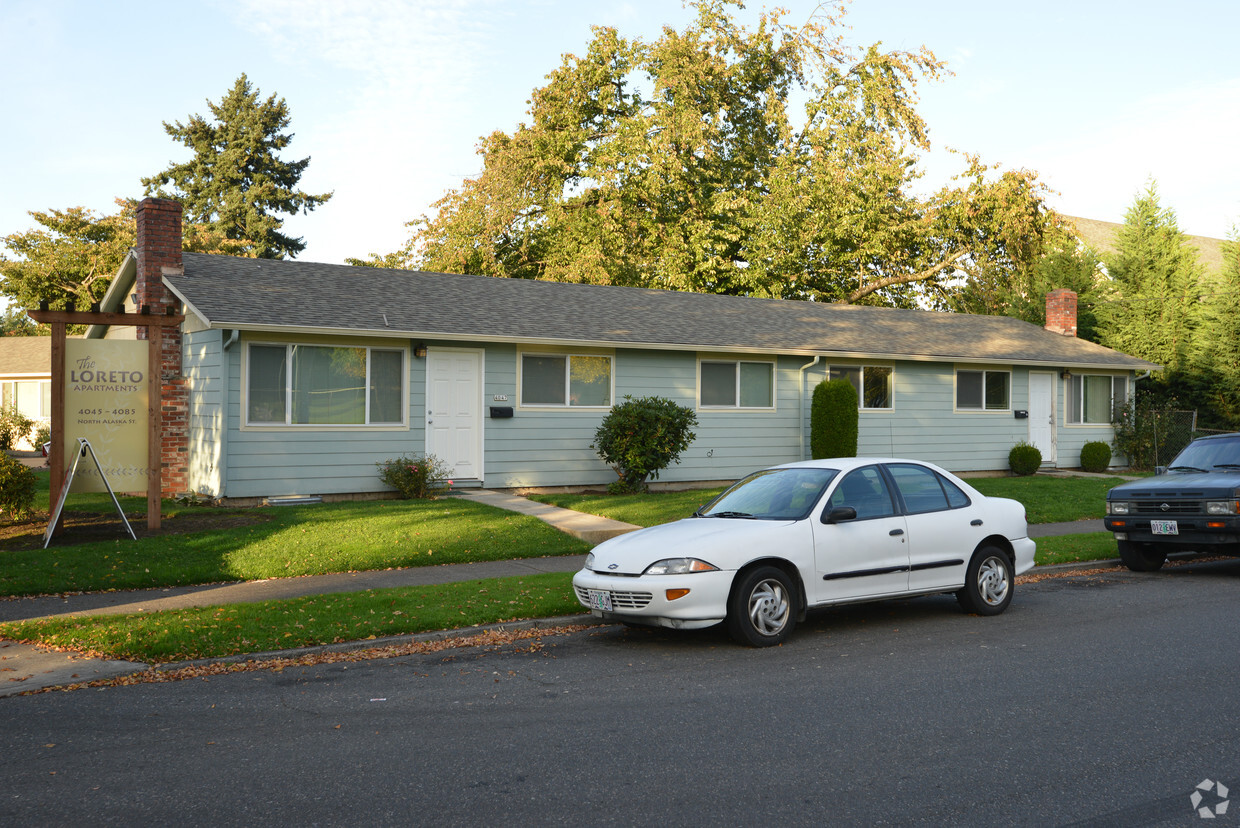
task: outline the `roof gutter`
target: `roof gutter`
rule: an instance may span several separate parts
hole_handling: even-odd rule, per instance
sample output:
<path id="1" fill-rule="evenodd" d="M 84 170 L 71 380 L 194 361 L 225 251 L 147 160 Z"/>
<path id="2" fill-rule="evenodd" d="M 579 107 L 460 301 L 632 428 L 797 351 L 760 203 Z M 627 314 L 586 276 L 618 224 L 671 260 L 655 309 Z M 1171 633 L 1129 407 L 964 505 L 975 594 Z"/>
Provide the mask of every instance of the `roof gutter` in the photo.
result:
<path id="1" fill-rule="evenodd" d="M 805 403 L 807 371 L 819 363 L 822 358 L 816 355 L 812 361 L 800 367 L 800 392 L 798 398 L 798 415 L 800 439 L 800 460 L 807 460 L 806 451 Z"/>

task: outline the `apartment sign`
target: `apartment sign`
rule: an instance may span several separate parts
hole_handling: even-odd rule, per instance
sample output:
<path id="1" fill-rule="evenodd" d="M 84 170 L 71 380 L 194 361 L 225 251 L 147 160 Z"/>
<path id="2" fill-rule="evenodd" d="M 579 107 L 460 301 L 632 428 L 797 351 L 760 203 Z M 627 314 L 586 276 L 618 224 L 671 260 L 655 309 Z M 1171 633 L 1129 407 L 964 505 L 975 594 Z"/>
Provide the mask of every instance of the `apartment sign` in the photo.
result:
<path id="1" fill-rule="evenodd" d="M 149 432 L 148 391 L 148 342 L 135 340 L 66 339 L 65 390 L 63 443 L 65 463 L 71 463 L 80 437 L 88 440 L 111 487 L 115 492 L 147 493 Z M 92 463 L 80 465 L 72 482 L 72 491 L 106 491 L 105 483 Z"/>

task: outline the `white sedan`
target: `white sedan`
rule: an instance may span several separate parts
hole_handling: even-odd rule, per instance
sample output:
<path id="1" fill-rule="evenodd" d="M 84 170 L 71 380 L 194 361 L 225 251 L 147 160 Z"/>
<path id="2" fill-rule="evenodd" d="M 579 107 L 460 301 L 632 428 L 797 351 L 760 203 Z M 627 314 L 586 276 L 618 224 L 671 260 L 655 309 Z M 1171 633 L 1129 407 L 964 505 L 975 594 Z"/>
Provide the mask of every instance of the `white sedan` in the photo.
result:
<path id="1" fill-rule="evenodd" d="M 985 497 L 960 479 L 933 465 L 909 459 L 838 458 L 793 463 L 756 472 L 734 485 L 692 517 L 620 536 L 596 546 L 572 581 L 578 599 L 598 617 L 611 621 L 686 629 L 704 628 L 725 621 L 734 640 L 757 647 L 781 643 L 810 608 L 898 597 L 953 592 L 966 611 L 989 616 L 1004 611 L 1012 599 L 1015 576 L 1032 568 L 1036 544 L 1028 538 L 1025 509 L 1017 500 Z"/>

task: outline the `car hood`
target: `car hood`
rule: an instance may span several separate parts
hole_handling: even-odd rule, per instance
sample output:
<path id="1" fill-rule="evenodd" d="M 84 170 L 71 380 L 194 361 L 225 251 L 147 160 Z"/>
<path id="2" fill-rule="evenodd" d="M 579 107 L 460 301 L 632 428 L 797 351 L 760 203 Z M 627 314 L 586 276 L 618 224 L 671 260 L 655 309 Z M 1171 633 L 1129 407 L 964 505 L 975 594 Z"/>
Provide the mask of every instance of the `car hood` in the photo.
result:
<path id="1" fill-rule="evenodd" d="M 1229 498 L 1240 486 L 1240 471 L 1220 471 L 1208 473 L 1189 473 L 1171 472 L 1153 477 L 1122 484 L 1110 490 L 1107 500 L 1149 497 L 1179 497 L 1190 498 L 1213 497 Z"/>
<path id="2" fill-rule="evenodd" d="M 735 518 L 691 518 L 640 530 L 613 538 L 593 548 L 595 571 L 616 574 L 640 575 L 651 563 L 668 558 L 695 557 L 726 570 L 739 568 L 747 561 L 773 549 L 779 549 L 784 542 L 791 543 L 803 521 L 777 521 Z"/>

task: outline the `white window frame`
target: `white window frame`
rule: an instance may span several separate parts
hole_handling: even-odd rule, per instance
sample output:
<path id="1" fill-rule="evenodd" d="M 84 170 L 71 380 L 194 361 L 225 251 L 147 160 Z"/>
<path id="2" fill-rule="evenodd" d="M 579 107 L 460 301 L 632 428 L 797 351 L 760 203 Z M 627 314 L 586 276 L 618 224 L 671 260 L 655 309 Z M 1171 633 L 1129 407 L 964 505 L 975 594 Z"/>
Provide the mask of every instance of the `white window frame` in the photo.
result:
<path id="1" fill-rule="evenodd" d="M 35 420 L 45 420 L 51 418 L 51 407 L 50 400 L 51 380 L 34 378 L 28 379 L 20 378 L 2 380 L 3 386 L 2 401 L 3 405 L 17 408 L 22 414 Z M 31 383 L 38 385 L 38 412 L 22 411 L 18 406 L 18 384 Z"/>
<path id="2" fill-rule="evenodd" d="M 860 374 L 860 389 L 857 389 L 859 410 L 866 411 L 894 411 L 895 381 L 895 366 L 882 364 L 854 365 L 836 363 L 828 365 L 826 376 L 828 380 L 833 379 L 833 374 L 836 369 L 845 370 L 858 370 Z M 887 394 L 888 406 L 867 406 L 865 395 L 865 378 L 867 369 L 882 369 L 888 371 Z M 848 379 L 843 376 L 839 379 Z"/>
<path id="3" fill-rule="evenodd" d="M 999 414 L 1012 412 L 1013 384 L 1012 378 L 1013 372 L 1009 369 L 969 368 L 957 367 L 954 372 L 953 395 L 953 406 L 955 411 L 967 413 Z M 959 398 L 960 392 L 959 382 L 961 373 L 982 374 L 981 397 L 981 405 L 977 407 L 961 407 Z M 987 374 L 1001 374 L 1006 376 L 1007 396 L 1006 405 L 1002 408 L 991 408 L 986 405 Z"/>
<path id="4" fill-rule="evenodd" d="M 1129 397 L 1129 379 L 1127 375 L 1120 375 L 1093 373 L 1089 374 L 1077 374 L 1073 373 L 1067 381 L 1066 405 L 1067 409 L 1067 423 L 1071 426 L 1093 427 L 1101 425 L 1108 426 L 1113 423 L 1110 417 L 1104 422 L 1085 421 L 1084 416 L 1084 391 L 1085 379 L 1089 377 L 1103 377 L 1111 380 L 1110 404 L 1107 409 L 1113 414 L 1116 406 L 1116 383 L 1122 383 L 1125 403 Z M 1079 392 L 1074 389 L 1080 387 Z"/>
<path id="5" fill-rule="evenodd" d="M 543 409 L 583 411 L 608 411 L 615 404 L 615 389 L 616 361 L 613 353 L 593 353 L 577 351 L 569 352 L 539 351 L 522 351 L 517 354 L 517 387 L 519 407 Z M 526 357 L 541 358 L 564 358 L 564 403 L 530 402 L 525 400 L 524 375 L 524 361 Z M 573 405 L 571 397 L 571 362 L 573 358 L 607 359 L 609 366 L 608 403 L 602 406 L 592 405 Z"/>
<path id="6" fill-rule="evenodd" d="M 242 406 L 243 428 L 270 429 L 324 430 L 399 430 L 408 428 L 409 408 L 409 352 L 407 348 L 347 343 L 254 341 L 245 343 L 242 377 Z M 295 423 L 291 421 L 293 410 L 293 393 L 291 372 L 286 373 L 284 392 L 284 421 L 250 421 L 251 356 L 253 347 L 285 348 L 286 365 L 291 364 L 292 357 L 291 348 L 331 348 L 362 349 L 366 351 L 365 403 L 364 423 Z M 369 390 L 371 383 L 372 352 L 400 353 L 401 357 L 400 422 L 370 422 L 371 395 Z"/>
<path id="7" fill-rule="evenodd" d="M 697 403 L 699 409 L 714 411 L 772 411 L 776 410 L 777 390 L 777 368 L 775 360 L 731 359 L 707 357 L 698 359 L 697 376 Z M 734 379 L 735 379 L 734 394 L 735 403 L 731 405 L 706 404 L 702 402 L 702 368 L 703 364 L 727 364 L 735 366 Z M 771 404 L 766 406 L 741 406 L 741 371 L 739 367 L 744 364 L 768 365 L 770 372 L 770 384 Z"/>

